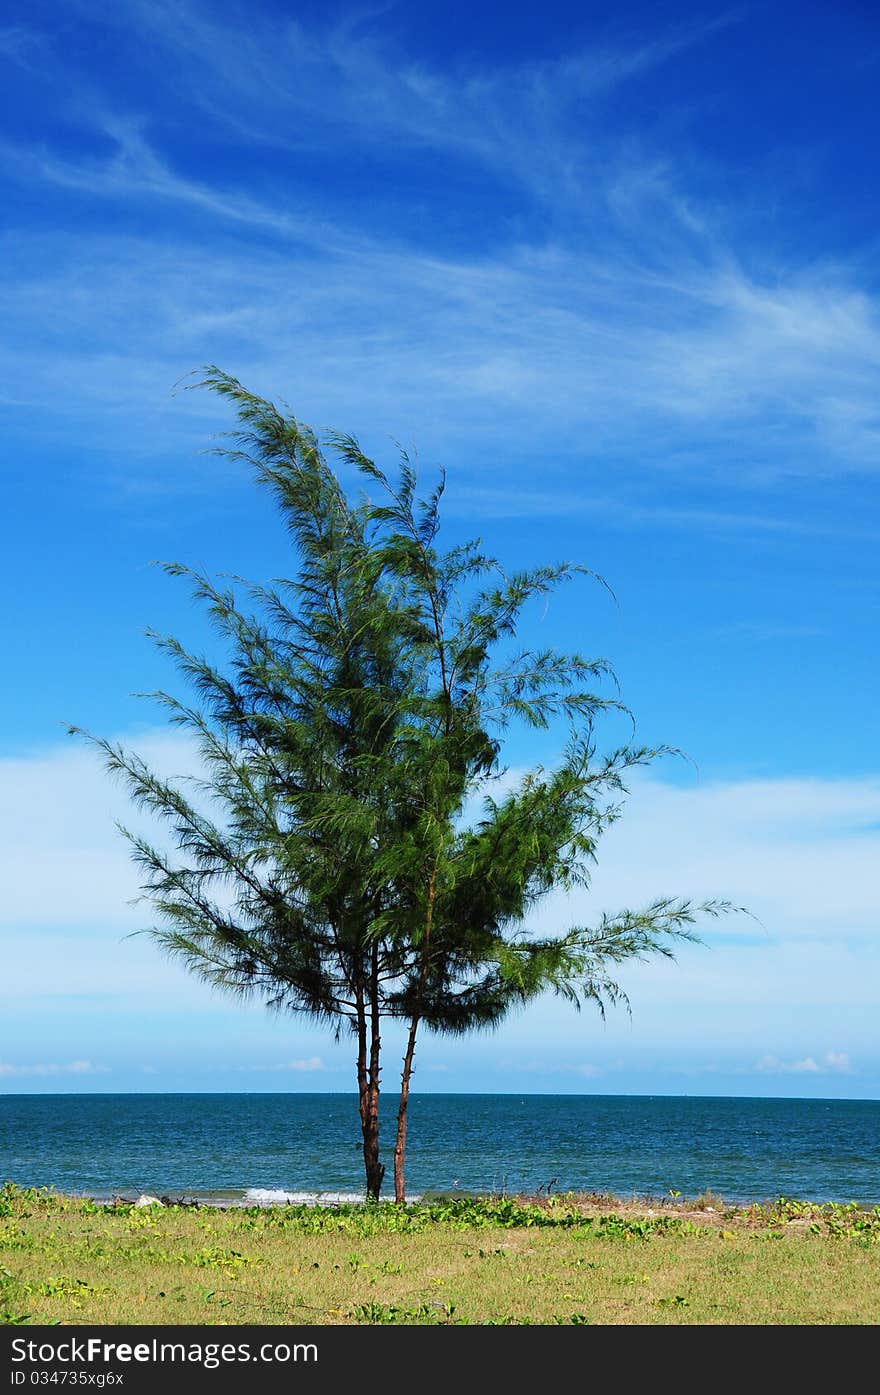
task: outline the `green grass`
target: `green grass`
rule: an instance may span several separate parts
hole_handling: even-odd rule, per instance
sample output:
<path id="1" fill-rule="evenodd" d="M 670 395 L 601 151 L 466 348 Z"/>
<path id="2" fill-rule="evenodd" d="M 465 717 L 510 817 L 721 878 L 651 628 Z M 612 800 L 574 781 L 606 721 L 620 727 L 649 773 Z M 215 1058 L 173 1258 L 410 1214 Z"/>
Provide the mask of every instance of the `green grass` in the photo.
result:
<path id="1" fill-rule="evenodd" d="M 507 1197 L 442 1201 L 400 1208 L 393 1205 L 229 1209 L 177 1206 L 138 1209 L 127 1203 L 101 1204 L 8 1185 L 0 1189 L 0 1322 L 86 1324 L 739 1324 L 876 1324 L 880 1318 L 880 1211 L 788 1201 L 737 1209 L 717 1203 L 616 1203 L 611 1199 L 567 1196 L 519 1201 Z"/>

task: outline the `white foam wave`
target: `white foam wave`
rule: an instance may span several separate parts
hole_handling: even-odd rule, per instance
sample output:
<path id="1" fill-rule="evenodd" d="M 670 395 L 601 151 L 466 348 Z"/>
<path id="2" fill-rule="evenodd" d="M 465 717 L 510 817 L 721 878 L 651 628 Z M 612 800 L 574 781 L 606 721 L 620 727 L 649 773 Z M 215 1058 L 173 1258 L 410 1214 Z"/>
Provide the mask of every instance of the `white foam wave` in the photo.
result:
<path id="1" fill-rule="evenodd" d="M 265 1206 L 291 1204 L 302 1205 L 324 1205 L 355 1204 L 364 1202 L 364 1192 L 318 1191 L 289 1191 L 278 1189 L 254 1187 L 246 1190 L 241 1204 L 253 1206 Z M 408 1196 L 409 1201 L 419 1200 L 418 1196 Z"/>
<path id="2" fill-rule="evenodd" d="M 363 1200 L 363 1193 L 331 1191 L 323 1192 L 288 1191 L 277 1189 L 257 1188 L 248 1188 L 244 1195 L 243 1202 L 248 1205 L 318 1204 L 336 1204 L 357 1203 Z"/>

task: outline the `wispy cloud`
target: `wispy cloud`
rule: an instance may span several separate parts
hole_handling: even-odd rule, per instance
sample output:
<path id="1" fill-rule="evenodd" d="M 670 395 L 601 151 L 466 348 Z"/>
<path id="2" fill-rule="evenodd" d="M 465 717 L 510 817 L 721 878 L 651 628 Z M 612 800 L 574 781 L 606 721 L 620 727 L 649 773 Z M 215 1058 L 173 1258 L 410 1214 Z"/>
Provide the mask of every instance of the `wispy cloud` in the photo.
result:
<path id="1" fill-rule="evenodd" d="M 466 261 L 339 235 L 335 243 L 304 227 L 308 250 L 201 249 L 176 235 L 169 245 L 90 234 L 75 244 L 48 236 L 9 246 L 0 300 L 10 332 L 1 359 L 5 399 L 12 404 L 49 400 L 58 433 L 73 414 L 84 437 L 129 448 L 135 423 L 149 434 L 154 458 L 171 435 L 204 445 L 193 429 L 192 405 L 169 400 L 173 383 L 204 361 L 219 361 L 266 395 L 288 398 L 304 420 L 357 431 L 375 442 L 392 434 L 459 459 L 475 508 L 498 512 L 498 471 L 505 466 L 512 510 L 535 505 L 517 494 L 529 488 L 534 441 L 540 439 L 562 507 L 572 495 L 597 514 L 632 511 L 672 524 L 796 530 L 804 524 L 723 503 L 700 507 L 616 496 L 590 486 L 603 461 L 614 461 L 615 481 L 642 478 L 652 465 L 737 488 L 786 475 L 876 468 L 875 364 L 880 361 L 880 331 L 873 306 L 857 298 L 834 350 L 817 341 L 808 327 L 824 313 L 805 286 L 784 292 L 802 298 L 803 335 L 783 335 L 754 308 L 784 294 L 769 286 L 740 301 L 727 278 L 717 293 L 706 277 L 683 299 L 648 287 L 628 301 L 635 279 L 592 280 L 576 251 L 532 252 L 516 249 Z M 838 272 L 830 273 L 823 299 L 853 299 Z M 52 342 L 44 338 L 44 306 L 53 318 Z M 258 223 L 261 215 L 249 205 L 236 211 Z M 475 447 L 488 463 L 478 471 L 471 460 Z M 553 509 L 548 490 L 539 509 Z"/>
<path id="2" fill-rule="evenodd" d="M 176 174 L 143 136 L 138 122 L 105 115 L 90 124 L 114 145 L 114 153 L 108 157 L 62 159 L 45 147 L 17 145 L 7 142 L 0 145 L 0 158 L 8 173 L 26 182 L 42 180 L 61 188 L 105 198 L 124 200 L 161 200 L 191 206 L 212 217 L 294 238 L 302 235 L 306 225 L 239 192 L 227 193 L 197 180 Z M 309 227 L 310 240 L 315 240 L 317 231 L 312 223 Z"/>
<path id="3" fill-rule="evenodd" d="M 63 432 L 72 414 L 85 434 L 129 450 L 135 423 L 148 427 L 154 455 L 192 429 L 192 415 L 167 410 L 170 385 L 201 362 L 218 361 L 267 394 L 288 397 L 306 421 L 403 439 L 465 461 L 476 507 L 497 508 L 497 473 L 471 462 L 502 448 L 506 483 L 528 487 L 535 440 L 557 463 L 558 498 L 584 493 L 597 513 L 631 508 L 670 526 L 792 526 L 731 502 L 689 510 L 587 488 L 592 477 L 642 478 L 662 461 L 665 476 L 712 476 L 729 488 L 803 475 L 876 470 L 880 440 L 876 388 L 880 357 L 880 313 L 858 266 L 812 249 L 808 259 L 777 262 L 741 224 L 734 199 L 708 198 L 691 168 L 669 148 L 621 140 L 602 105 L 608 94 L 683 53 L 741 15 L 521 64 L 515 69 L 441 71 L 398 51 L 389 39 L 354 21 L 321 28 L 213 7 L 147 3 L 125 6 L 125 28 L 161 54 L 155 77 L 206 114 L 207 159 L 188 161 L 183 107 L 163 109 L 163 123 L 84 88 L 66 114 L 87 143 L 5 145 L 7 176 L 77 202 L 78 232 L 7 240 L 0 294 L 11 346 L 0 357 L 3 395 L 12 406 L 51 401 L 41 428 Z M 378 165 L 367 202 L 348 192 L 353 148 L 365 162 L 400 159 L 409 147 L 440 162 L 443 175 L 422 197 L 431 216 L 412 222 L 411 169 L 386 179 Z M 497 184 L 497 214 L 473 209 L 471 236 L 447 238 L 458 177 Z M 320 156 L 339 177 L 307 181 L 295 153 Z M 248 141 L 268 147 L 256 181 Z M 135 232 L 146 211 L 156 222 L 148 240 Z M 111 208 L 116 231 L 103 231 Z"/>
<path id="4" fill-rule="evenodd" d="M 614 496 L 585 488 L 580 490 L 561 487 L 536 490 L 525 485 L 502 490 L 453 482 L 447 500 L 447 511 L 493 519 L 546 519 L 579 516 L 619 527 L 657 526 L 669 529 L 717 534 L 744 533 L 773 538 L 810 539 L 841 535 L 839 519 L 798 518 L 778 513 L 739 510 L 735 507 L 670 506 L 643 486 L 637 487 L 622 470 L 617 478 L 618 490 Z M 780 625 L 745 621 L 712 630 L 713 634 L 736 634 L 757 639 L 809 637 L 824 633 L 816 627 Z M 846 523 L 847 537 L 880 541 L 880 529 L 867 524 L 863 527 Z M 761 500 L 769 511 L 775 502 L 772 495 Z"/>
<path id="5" fill-rule="evenodd" d="M 340 140 L 387 150 L 387 143 L 452 152 L 482 163 L 493 178 L 507 175 L 557 202 L 568 188 L 577 195 L 580 179 L 601 165 L 597 155 L 585 163 L 583 142 L 570 139 L 602 101 L 623 84 L 670 61 L 741 18 L 734 10 L 651 34 L 572 47 L 562 54 L 533 57 L 528 63 L 484 65 L 471 60 L 446 72 L 401 49 L 369 14 L 351 13 L 312 27 L 292 17 L 189 3 L 138 0 L 126 8 L 125 25 L 148 36 L 179 75 L 186 75 L 185 96 L 216 121 L 246 139 L 280 147 L 314 149 Z"/>
<path id="6" fill-rule="evenodd" d="M 75 1060 L 64 1064 L 50 1063 L 16 1064 L 0 1061 L 0 1077 L 5 1078 L 67 1076 L 84 1076 L 109 1073 L 111 1068 L 85 1060 Z"/>

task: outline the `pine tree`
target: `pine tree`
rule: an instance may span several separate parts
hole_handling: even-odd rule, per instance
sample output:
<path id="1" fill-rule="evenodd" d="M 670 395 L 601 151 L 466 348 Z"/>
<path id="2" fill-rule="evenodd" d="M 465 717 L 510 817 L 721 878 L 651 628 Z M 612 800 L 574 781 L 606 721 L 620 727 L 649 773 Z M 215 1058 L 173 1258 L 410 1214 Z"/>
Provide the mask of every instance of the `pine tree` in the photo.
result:
<path id="1" fill-rule="evenodd" d="M 221 452 L 246 463 L 272 495 L 291 536 L 297 561 L 293 577 L 268 584 L 221 585 L 181 564 L 166 564 L 206 607 L 233 658 L 224 667 L 189 652 L 173 637 L 152 636 L 186 678 L 195 703 L 161 692 L 152 695 L 197 742 L 215 815 L 210 817 L 176 782 L 158 777 L 135 752 L 95 737 L 110 770 L 123 777 L 135 802 L 163 819 L 173 833 L 174 855 L 125 830 L 157 923 L 149 930 L 157 943 L 209 982 L 354 1035 L 367 1199 L 379 1200 L 383 1179 L 379 1125 L 382 1023 L 391 1019 L 406 1031 L 393 1153 L 395 1200 L 404 1202 L 407 1111 L 418 1032 L 462 1034 L 499 1025 L 510 1011 L 549 991 L 603 1009 L 624 997 L 614 975 L 620 962 L 654 954 L 671 956 L 676 940 L 695 938 L 696 917 L 730 910 L 728 903 L 664 899 L 557 935 L 536 934 L 532 921 L 550 890 L 588 884 L 598 839 L 621 812 L 626 773 L 655 759 L 662 751 L 627 744 L 600 755 L 593 734 L 599 716 L 620 703 L 597 692 L 612 675 L 609 665 L 574 654 L 515 649 L 518 622 L 527 603 L 586 572 L 580 565 L 549 565 L 506 576 L 476 541 L 441 552 L 437 545 L 443 482 L 420 500 L 414 468 L 404 453 L 394 482 L 363 454 L 354 438 L 333 433 L 326 446 L 366 483 L 357 499 L 348 499 L 314 432 L 214 367 L 199 383 L 233 402 L 240 424 Z M 504 733 L 516 721 L 541 730 L 563 724 L 565 751 L 553 771 L 536 768 L 503 794 L 496 791 Z M 467 816 L 482 795 L 480 817 Z"/>

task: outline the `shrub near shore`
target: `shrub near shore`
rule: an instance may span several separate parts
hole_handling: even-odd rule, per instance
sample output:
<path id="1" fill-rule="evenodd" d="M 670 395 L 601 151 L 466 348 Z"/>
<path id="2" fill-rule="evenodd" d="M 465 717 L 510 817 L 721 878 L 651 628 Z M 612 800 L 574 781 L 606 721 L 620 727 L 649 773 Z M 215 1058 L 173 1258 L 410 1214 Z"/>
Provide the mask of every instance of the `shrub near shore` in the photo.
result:
<path id="1" fill-rule="evenodd" d="M 294 1206 L 226 1209 L 180 1204 L 137 1208 L 130 1200 L 101 1203 L 8 1184 L 0 1190 L 0 1322 L 28 1324 L 498 1324 L 874 1324 L 880 1313 L 880 1210 L 788 1200 L 736 1208 L 719 1201 L 625 1202 L 609 1197 L 460 1198 L 415 1205 Z"/>

